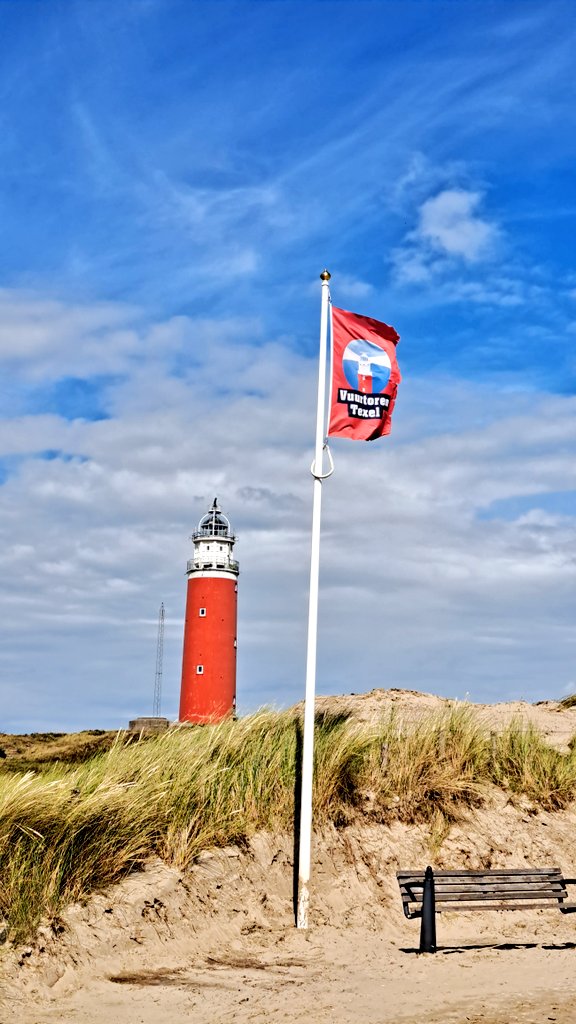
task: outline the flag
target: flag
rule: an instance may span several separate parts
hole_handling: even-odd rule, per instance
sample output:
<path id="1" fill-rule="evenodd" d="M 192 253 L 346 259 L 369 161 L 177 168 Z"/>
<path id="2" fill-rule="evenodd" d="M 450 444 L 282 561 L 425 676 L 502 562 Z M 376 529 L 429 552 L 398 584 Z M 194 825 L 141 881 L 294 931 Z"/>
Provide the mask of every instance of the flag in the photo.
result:
<path id="1" fill-rule="evenodd" d="M 392 411 L 401 377 L 396 358 L 396 345 L 400 337 L 393 327 L 368 317 L 332 307 L 332 332 L 331 389 L 328 436 L 345 436 L 357 440 L 371 440 L 390 433 Z"/>

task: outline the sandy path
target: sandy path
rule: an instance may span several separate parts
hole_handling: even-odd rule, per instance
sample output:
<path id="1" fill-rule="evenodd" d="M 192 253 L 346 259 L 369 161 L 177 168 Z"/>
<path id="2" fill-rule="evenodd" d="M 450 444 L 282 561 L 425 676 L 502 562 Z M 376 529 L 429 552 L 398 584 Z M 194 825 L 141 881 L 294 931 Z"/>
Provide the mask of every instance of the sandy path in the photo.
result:
<path id="1" fill-rule="evenodd" d="M 11 1007 L 1 1021 L 29 1024 L 99 1024 L 110 1021 L 125 1024 L 223 1024 L 256 1022 L 314 1022 L 318 1024 L 403 1024 L 479 1022 L 483 1024 L 541 1024 L 549 1019 L 569 1024 L 576 1021 L 576 949 L 567 942 L 498 946 L 498 939 L 491 945 L 445 948 L 434 956 L 421 956 L 361 929 L 341 930 L 325 927 L 312 930 L 307 936 L 292 929 L 247 936 L 221 952 L 216 948 L 194 965 L 185 955 L 172 958 L 166 948 L 154 966 L 136 950 L 120 971 L 114 971 L 113 960 L 99 965 L 99 970 L 79 990 L 33 1005 L 29 1000 Z"/>

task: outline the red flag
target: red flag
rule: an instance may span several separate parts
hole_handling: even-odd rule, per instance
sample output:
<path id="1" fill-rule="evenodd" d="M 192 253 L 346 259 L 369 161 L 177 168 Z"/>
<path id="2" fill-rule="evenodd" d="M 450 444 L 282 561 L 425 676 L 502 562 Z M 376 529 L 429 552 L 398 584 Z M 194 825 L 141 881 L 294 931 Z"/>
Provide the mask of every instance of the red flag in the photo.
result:
<path id="1" fill-rule="evenodd" d="M 396 345 L 400 337 L 393 327 L 373 319 L 333 307 L 332 312 L 332 381 L 328 435 L 360 440 L 371 440 L 390 433 L 392 412 L 401 376 L 396 358 Z"/>

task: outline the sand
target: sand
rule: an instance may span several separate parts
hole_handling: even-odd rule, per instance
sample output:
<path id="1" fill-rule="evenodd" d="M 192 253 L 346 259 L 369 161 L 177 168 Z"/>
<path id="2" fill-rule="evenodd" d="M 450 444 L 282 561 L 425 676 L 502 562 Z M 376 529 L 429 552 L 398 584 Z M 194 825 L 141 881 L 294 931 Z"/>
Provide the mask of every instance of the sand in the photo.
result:
<path id="1" fill-rule="evenodd" d="M 384 714 L 394 711 L 403 722 L 416 723 L 435 713 L 464 705 L 481 726 L 490 731 L 500 732 L 514 720 L 526 726 L 532 724 L 539 730 L 549 744 L 566 752 L 570 741 L 576 734 L 576 707 L 566 708 L 558 701 L 543 701 L 533 704 L 521 700 L 491 704 L 485 704 L 457 701 L 426 693 L 392 688 L 388 689 L 378 689 L 362 694 L 352 694 L 333 697 L 318 697 L 316 701 L 317 711 L 345 715 L 362 722 L 376 721 Z"/>
<path id="2" fill-rule="evenodd" d="M 425 827 L 366 823 L 322 832 L 314 841 L 311 928 L 305 933 L 293 928 L 293 856 L 291 836 L 256 835 L 247 848 L 206 851 L 189 872 L 181 873 L 157 861 L 82 906 L 69 907 L 58 929 L 42 928 L 34 944 L 24 949 L 3 948 L 0 1024 L 114 1024 L 218 1024 L 258 1022 L 313 1022 L 317 1024 L 416 1024 L 543 1022 L 576 1022 L 576 916 L 563 916 L 556 911 L 440 915 L 437 922 L 439 953 L 417 955 L 419 922 L 404 919 L 394 872 L 433 863 L 436 867 L 511 867 L 560 865 L 567 877 L 576 877 L 576 807 L 560 813 L 540 812 L 528 804 L 514 805 L 496 790 L 491 800 L 454 827 L 438 853 L 431 854 Z M 529 712 L 544 721 L 554 743 L 567 744 L 574 715 L 546 705 Z M 373 693 L 356 702 L 357 714 L 371 714 L 370 706 L 384 700 Z M 417 715 L 429 698 L 406 694 L 400 699 Z M 493 708 L 481 712 L 501 722 Z"/>
<path id="3" fill-rule="evenodd" d="M 420 958 L 380 936 L 355 928 L 342 931 L 329 927 L 312 930 L 309 937 L 283 932 L 247 937 L 233 948 L 215 949 L 200 962 L 165 951 L 156 963 L 133 954 L 131 964 L 119 970 L 102 969 L 71 995 L 55 994 L 49 1003 L 32 998 L 6 1019 L 42 1023 L 67 1021 L 79 1024 L 120 1021 L 126 1024 L 219 1024 L 254 1021 L 387 1024 L 391 1022 L 416 1022 L 481 1021 L 485 1024 L 510 1024 L 515 1021 L 537 1024 L 547 1020 L 576 1021 L 576 1001 L 572 979 L 575 950 L 560 943 L 503 945 L 495 941 L 480 949 L 472 945 Z"/>

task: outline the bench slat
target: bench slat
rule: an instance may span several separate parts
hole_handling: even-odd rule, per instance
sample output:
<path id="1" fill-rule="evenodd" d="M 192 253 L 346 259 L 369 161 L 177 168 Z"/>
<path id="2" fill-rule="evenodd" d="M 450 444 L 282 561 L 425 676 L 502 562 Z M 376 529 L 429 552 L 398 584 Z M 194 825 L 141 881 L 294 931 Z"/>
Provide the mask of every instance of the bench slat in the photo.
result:
<path id="1" fill-rule="evenodd" d="M 545 895 L 565 897 L 569 894 L 562 885 L 556 886 L 474 886 L 469 889 L 465 886 L 454 886 L 449 889 L 443 889 L 439 886 L 436 892 L 437 898 L 441 899 L 445 896 L 456 896 L 460 893 L 480 893 L 484 894 L 499 893 L 505 894 L 518 893 L 534 893 L 534 895 Z M 401 888 L 406 891 L 412 899 L 420 899 L 423 891 L 423 886 L 405 886 Z"/>
<path id="2" fill-rule="evenodd" d="M 510 890 L 523 889 L 544 890 L 548 889 L 563 890 L 565 887 L 560 879 L 545 880 L 534 882 L 523 880 L 480 880 L 468 881 L 464 880 L 444 881 L 435 882 L 435 888 L 437 892 L 448 892 L 461 890 L 466 891 L 486 891 L 487 889 Z M 407 882 L 400 883 L 401 888 L 413 890 L 422 890 L 424 886 L 423 881 Z"/>
<path id="3" fill-rule="evenodd" d="M 487 907 L 483 905 L 468 905 L 462 908 L 462 912 L 468 913 L 476 911 L 486 912 L 490 910 L 502 911 L 538 909 L 537 910 L 549 909 L 537 903 L 523 903 L 519 904 L 511 903 L 507 903 L 497 907 Z M 406 916 L 410 919 L 421 917 L 421 909 L 411 909 Z M 436 914 L 456 912 L 456 908 L 445 907 L 437 907 Z M 568 907 L 566 912 L 571 913 L 576 912 L 576 906 Z M 558 908 L 564 913 L 564 907 Z"/>
<path id="4" fill-rule="evenodd" d="M 455 880 L 461 880 L 471 884 L 475 881 L 487 880 L 517 881 L 524 880 L 533 882 L 553 880 L 564 880 L 560 871 L 553 872 L 540 872 L 536 873 L 524 872 L 511 873 L 503 872 L 442 872 L 434 873 L 435 880 L 444 884 L 448 884 Z M 397 881 L 402 882 L 424 882 L 424 872 L 415 872 L 397 873 Z"/>
<path id="5" fill-rule="evenodd" d="M 560 867 L 556 867 L 548 869 L 533 869 L 529 868 L 521 869 L 506 869 L 466 870 L 434 871 L 434 878 L 455 877 L 499 877 L 497 876 L 510 877 L 524 875 L 528 877 L 556 875 L 562 877 L 562 873 Z M 397 872 L 397 879 L 416 878 L 424 878 L 425 871 L 420 870 L 407 871 Z"/>
<path id="6" fill-rule="evenodd" d="M 562 898 L 562 895 L 552 891 L 541 893 L 522 890 L 518 891 L 513 891 L 486 893 L 478 892 L 466 892 L 443 894 L 435 893 L 435 897 L 436 903 L 476 901 L 490 901 L 495 902 L 513 899 L 528 899 L 553 900 L 557 902 Z M 411 902 L 422 902 L 422 897 L 411 897 Z"/>
<path id="7" fill-rule="evenodd" d="M 467 913 L 477 911 L 485 913 L 489 911 L 495 911 L 500 912 L 516 910 L 520 911 L 534 909 L 539 910 L 556 909 L 556 907 L 539 903 L 505 903 L 495 906 L 478 905 L 454 906 L 443 905 L 436 907 L 436 914 L 460 912 Z M 416 919 L 422 916 L 421 908 L 413 904 L 404 908 L 404 912 L 407 919 Z M 572 913 L 576 911 L 576 908 L 566 910 L 567 913 Z M 564 912 L 562 905 L 559 905 L 558 909 Z"/>
<path id="8" fill-rule="evenodd" d="M 491 871 L 434 871 L 435 881 L 439 879 L 508 879 L 522 878 L 538 880 L 545 878 L 563 879 L 563 875 L 560 867 L 554 867 L 547 869 L 539 868 L 509 871 L 505 870 Z M 399 882 L 405 882 L 411 879 L 415 881 L 424 882 L 424 871 L 397 871 L 397 878 Z"/>

